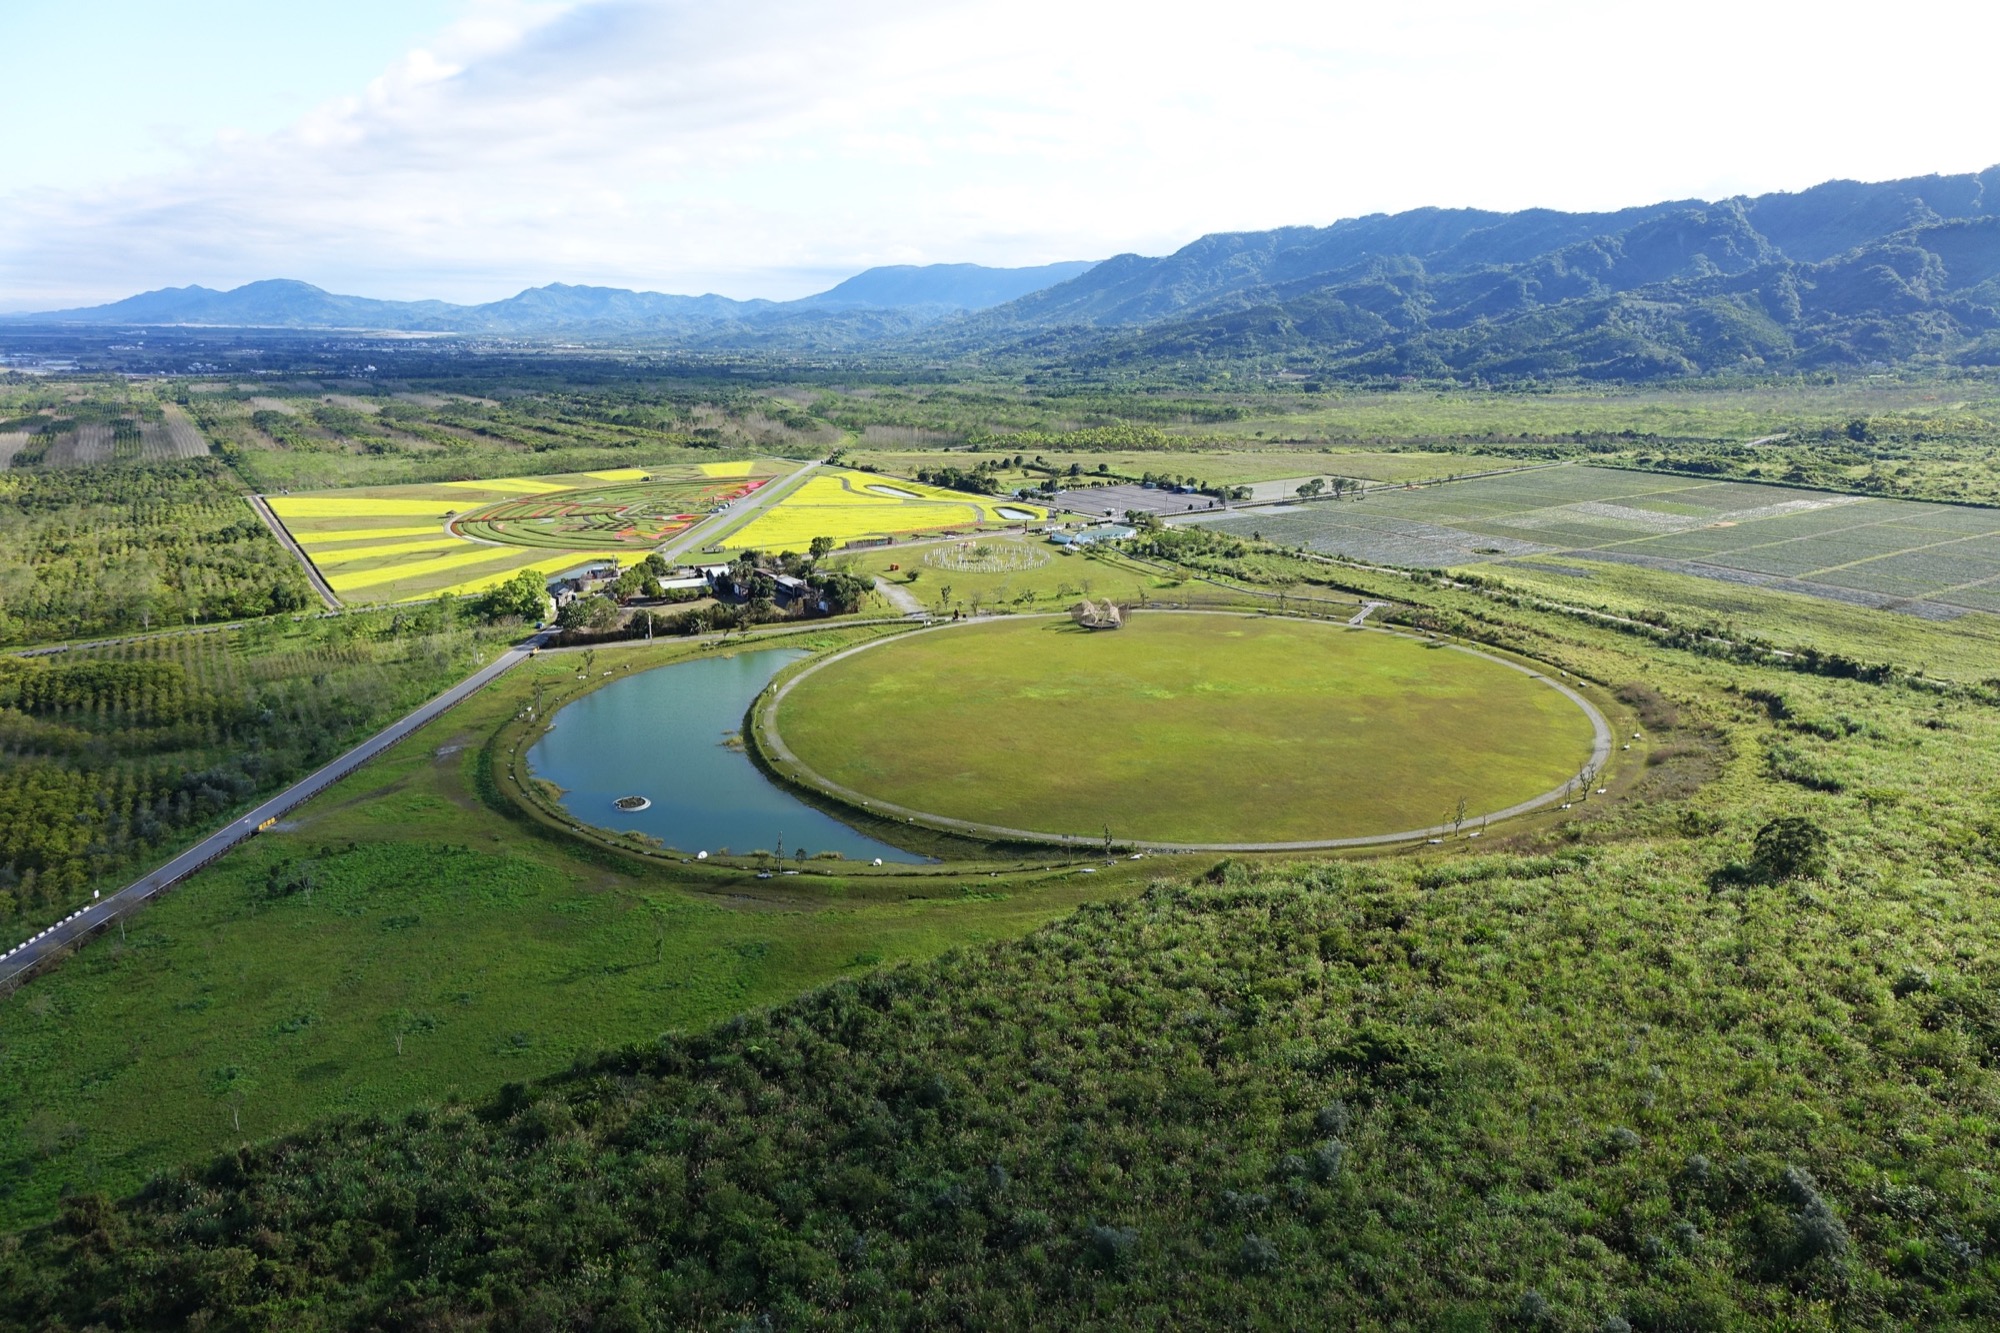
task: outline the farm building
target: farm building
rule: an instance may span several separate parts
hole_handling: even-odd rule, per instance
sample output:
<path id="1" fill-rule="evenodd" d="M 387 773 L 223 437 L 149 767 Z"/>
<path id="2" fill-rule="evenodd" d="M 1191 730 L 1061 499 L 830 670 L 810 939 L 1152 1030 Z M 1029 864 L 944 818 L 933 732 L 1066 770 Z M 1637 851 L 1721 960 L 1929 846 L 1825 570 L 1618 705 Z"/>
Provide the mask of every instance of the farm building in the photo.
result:
<path id="1" fill-rule="evenodd" d="M 1049 534 L 1049 541 L 1060 546 L 1081 546 L 1103 541 L 1112 541 L 1128 539 L 1137 535 L 1135 528 L 1117 524 L 1101 524 L 1074 532 L 1055 531 Z"/>

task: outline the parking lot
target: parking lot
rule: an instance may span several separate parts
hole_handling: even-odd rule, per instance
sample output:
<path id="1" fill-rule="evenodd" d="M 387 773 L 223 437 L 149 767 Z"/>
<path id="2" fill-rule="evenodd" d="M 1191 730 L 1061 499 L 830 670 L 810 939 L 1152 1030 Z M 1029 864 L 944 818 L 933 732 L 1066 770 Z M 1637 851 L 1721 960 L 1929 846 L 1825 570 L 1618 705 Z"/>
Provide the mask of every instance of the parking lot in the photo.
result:
<path id="1" fill-rule="evenodd" d="M 1224 502 L 1207 495 L 1183 493 L 1128 483 L 1061 491 L 1049 503 L 1052 507 L 1092 518 L 1121 518 L 1129 511 L 1166 516 L 1226 509 Z"/>

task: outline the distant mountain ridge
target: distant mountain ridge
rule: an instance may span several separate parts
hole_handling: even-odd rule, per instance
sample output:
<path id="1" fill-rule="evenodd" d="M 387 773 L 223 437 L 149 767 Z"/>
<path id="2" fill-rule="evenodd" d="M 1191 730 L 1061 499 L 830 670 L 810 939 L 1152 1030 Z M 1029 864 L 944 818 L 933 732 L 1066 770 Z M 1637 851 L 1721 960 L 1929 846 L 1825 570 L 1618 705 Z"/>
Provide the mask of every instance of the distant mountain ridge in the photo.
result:
<path id="1" fill-rule="evenodd" d="M 1635 380 L 1892 364 L 2000 366 L 2000 166 L 1979 173 L 1876 182 L 1833 181 L 1799 192 L 1668 202 L 1598 213 L 1428 208 L 1262 231 L 1205 235 L 1174 253 L 1006 270 L 954 264 L 873 268 L 819 294 L 786 303 L 552 284 L 484 305 L 370 301 L 291 282 L 256 282 L 228 292 L 170 288 L 95 308 L 15 319 L 362 328 L 536 337 L 665 338 L 693 348 L 882 354 L 930 359 L 977 356 L 1089 374 L 1150 365 L 1185 370 L 1252 362 L 1257 368 L 1344 378 L 1420 377 L 1484 383 L 1559 378 Z"/>
<path id="2" fill-rule="evenodd" d="M 1420 376 L 1463 380 L 1565 377 L 1630 379 L 1908 362 L 2000 365 L 2000 166 L 1975 175 L 1935 176 L 1873 184 L 1836 180 L 1796 194 L 1675 201 L 1603 214 L 1428 208 L 1307 227 L 1205 236 L 1165 258 L 1118 255 L 1072 280 L 939 327 L 928 335 L 939 351 L 974 351 L 1082 366 L 1252 359 L 1337 376 Z"/>
<path id="3" fill-rule="evenodd" d="M 689 296 L 554 283 L 490 303 L 464 306 L 435 300 L 398 301 L 339 295 L 297 280 L 261 280 L 225 292 L 199 286 L 162 289 L 94 307 L 12 316 L 16 320 L 102 324 L 157 324 L 303 328 L 359 328 L 388 331 L 535 335 L 558 334 L 680 334 L 753 329 L 760 320 L 781 322 L 796 315 L 823 319 L 826 310 L 898 312 L 903 318 L 890 321 L 898 332 L 959 313 L 997 305 L 1088 271 L 1091 261 L 1079 261 L 1005 270 L 972 264 L 879 267 L 864 271 L 826 291 L 794 301 L 740 300 L 715 295 Z"/>

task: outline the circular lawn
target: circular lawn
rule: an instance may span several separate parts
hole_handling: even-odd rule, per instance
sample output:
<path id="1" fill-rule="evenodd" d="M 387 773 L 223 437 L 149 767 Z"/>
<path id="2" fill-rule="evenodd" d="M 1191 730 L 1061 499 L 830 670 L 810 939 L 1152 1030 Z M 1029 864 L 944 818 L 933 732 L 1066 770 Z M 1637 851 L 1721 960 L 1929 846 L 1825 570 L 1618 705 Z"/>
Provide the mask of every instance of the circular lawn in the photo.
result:
<path id="1" fill-rule="evenodd" d="M 834 654 L 782 686 L 763 715 L 767 748 L 784 775 L 882 813 L 974 827 L 976 833 L 1062 835 L 1160 845 L 1242 846 L 1384 840 L 1478 820 L 1560 795 L 1582 768 L 1608 754 L 1609 729 L 1581 697 L 1521 666 L 1465 648 L 1433 646 L 1403 634 L 1259 616 L 1141 612 L 1119 631 L 1088 631 L 1049 617 L 1014 617 L 910 633 Z"/>

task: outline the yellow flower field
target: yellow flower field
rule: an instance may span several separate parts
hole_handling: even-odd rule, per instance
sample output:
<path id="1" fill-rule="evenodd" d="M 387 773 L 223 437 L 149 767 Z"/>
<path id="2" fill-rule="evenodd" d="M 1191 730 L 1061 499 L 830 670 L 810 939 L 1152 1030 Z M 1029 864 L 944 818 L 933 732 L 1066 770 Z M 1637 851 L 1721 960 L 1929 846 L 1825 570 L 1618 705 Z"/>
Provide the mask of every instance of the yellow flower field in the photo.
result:
<path id="1" fill-rule="evenodd" d="M 267 502 L 339 597 L 349 604 L 422 600 L 442 594 L 472 594 L 496 586 L 520 570 L 533 567 L 550 576 L 593 563 L 635 564 L 647 550 L 563 549 L 553 546 L 507 545 L 460 536 L 449 529 L 448 521 L 494 502 L 557 494 L 598 484 L 772 476 L 786 471 L 789 465 L 767 460 L 745 460 L 650 469 L 627 468 L 540 477 L 491 479 L 268 496 Z"/>
<path id="2" fill-rule="evenodd" d="M 1048 510 L 1021 502 L 974 495 L 877 474 L 821 470 L 739 528 L 720 539 L 721 548 L 772 551 L 805 551 L 815 537 L 830 537 L 838 545 L 857 539 L 904 536 L 919 533 L 970 529 L 1046 519 Z"/>

